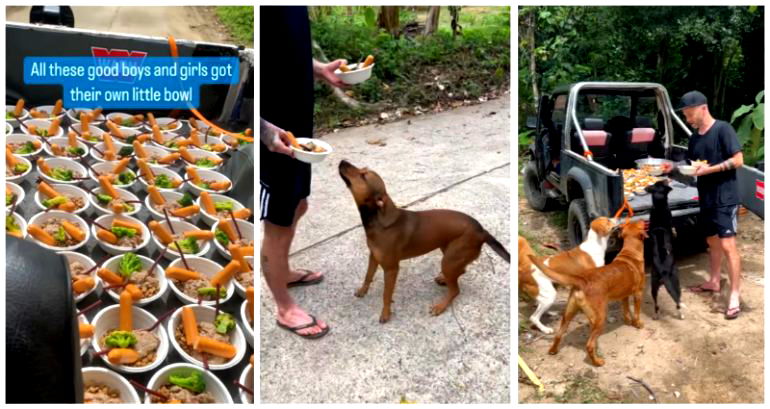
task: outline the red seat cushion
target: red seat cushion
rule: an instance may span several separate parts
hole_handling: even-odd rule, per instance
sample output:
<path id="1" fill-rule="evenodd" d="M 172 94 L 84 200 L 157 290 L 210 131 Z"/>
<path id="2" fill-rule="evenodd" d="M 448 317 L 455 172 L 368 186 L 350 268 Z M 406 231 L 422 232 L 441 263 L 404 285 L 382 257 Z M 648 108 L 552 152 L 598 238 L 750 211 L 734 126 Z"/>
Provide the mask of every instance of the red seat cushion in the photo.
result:
<path id="1" fill-rule="evenodd" d="M 655 130 L 652 128 L 633 128 L 631 132 L 631 144 L 644 143 L 649 143 L 653 141 L 655 136 Z"/>
<path id="2" fill-rule="evenodd" d="M 607 144 L 608 134 L 607 132 L 599 130 L 584 130 L 583 135 L 585 139 L 588 146 L 604 146 Z"/>

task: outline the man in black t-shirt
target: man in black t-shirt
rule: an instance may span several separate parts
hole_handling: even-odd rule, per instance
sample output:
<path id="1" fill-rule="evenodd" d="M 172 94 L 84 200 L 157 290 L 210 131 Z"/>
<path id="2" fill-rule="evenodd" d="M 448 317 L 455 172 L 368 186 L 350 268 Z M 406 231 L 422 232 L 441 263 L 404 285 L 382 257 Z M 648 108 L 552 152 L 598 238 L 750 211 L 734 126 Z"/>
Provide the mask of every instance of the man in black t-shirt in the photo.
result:
<path id="1" fill-rule="evenodd" d="M 314 79 L 321 80 L 332 86 L 344 88 L 344 84 L 333 72 L 347 61 L 339 60 L 326 64 L 312 59 L 310 27 L 307 7 L 285 7 L 263 6 L 260 10 L 260 186 L 260 220 L 264 221 L 264 232 L 261 251 L 261 263 L 263 274 L 277 305 L 277 325 L 305 338 L 318 338 L 328 333 L 329 327 L 325 322 L 318 320 L 298 306 L 288 292 L 288 287 L 318 284 L 324 279 L 320 272 L 289 268 L 288 256 L 298 222 L 308 209 L 307 197 L 310 193 L 311 171 L 310 164 L 295 160 L 285 131 L 289 131 L 298 137 L 313 137 Z"/>
<path id="2" fill-rule="evenodd" d="M 714 119 L 709 112 L 706 96 L 697 91 L 690 91 L 682 97 L 680 107 L 690 125 L 695 131 L 690 138 L 687 157 L 695 165 L 700 206 L 700 218 L 709 247 L 710 259 L 710 279 L 699 286 L 689 288 L 695 292 L 720 292 L 721 264 L 723 255 L 727 257 L 730 282 L 730 293 L 725 318 L 730 319 L 736 318 L 740 312 L 740 296 L 741 271 L 740 258 L 736 243 L 738 206 L 740 202 L 735 169 L 743 165 L 743 155 L 735 131 L 729 123 Z"/>

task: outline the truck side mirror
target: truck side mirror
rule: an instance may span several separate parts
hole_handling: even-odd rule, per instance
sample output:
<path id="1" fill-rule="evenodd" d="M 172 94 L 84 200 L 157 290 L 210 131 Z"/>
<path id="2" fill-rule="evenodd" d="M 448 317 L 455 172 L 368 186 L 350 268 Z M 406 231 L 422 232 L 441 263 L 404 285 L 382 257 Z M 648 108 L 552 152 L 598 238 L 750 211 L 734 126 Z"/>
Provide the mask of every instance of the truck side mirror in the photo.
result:
<path id="1" fill-rule="evenodd" d="M 537 127 L 537 118 L 534 116 L 528 116 L 526 120 L 526 127 L 530 129 L 536 129 Z"/>

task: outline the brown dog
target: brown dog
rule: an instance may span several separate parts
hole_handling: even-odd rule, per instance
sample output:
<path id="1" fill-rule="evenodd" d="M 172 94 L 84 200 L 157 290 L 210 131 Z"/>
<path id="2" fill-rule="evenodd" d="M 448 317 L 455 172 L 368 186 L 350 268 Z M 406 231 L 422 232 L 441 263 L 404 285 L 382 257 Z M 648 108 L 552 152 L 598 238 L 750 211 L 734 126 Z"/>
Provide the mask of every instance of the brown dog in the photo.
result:
<path id="1" fill-rule="evenodd" d="M 610 264 L 586 271 L 580 277 L 563 274 L 547 266 L 540 260 L 532 256 L 529 257 L 543 272 L 556 282 L 572 287 L 564 315 L 549 352 L 556 355 L 562 337 L 566 331 L 570 322 L 580 308 L 587 317 L 592 328 L 585 348 L 594 366 L 602 366 L 605 361 L 596 355 L 596 340 L 605 327 L 608 301 L 621 300 L 624 322 L 640 329 L 642 328 L 641 315 L 641 305 L 645 283 L 644 258 L 644 240 L 647 236 L 644 220 L 623 225 L 621 233 L 624 243 L 621 251 Z M 635 318 L 631 319 L 629 299 L 632 295 L 634 299 Z"/>
<path id="2" fill-rule="evenodd" d="M 436 249 L 442 250 L 441 273 L 434 280 L 439 284 L 446 285 L 448 289 L 446 296 L 431 308 L 431 314 L 438 315 L 445 311 L 459 292 L 458 279 L 465 271 L 466 266 L 479 256 L 483 244 L 487 244 L 510 264 L 510 253 L 474 219 L 466 214 L 450 210 L 410 211 L 398 208 L 387 194 L 384 182 L 377 173 L 366 168 L 358 168 L 344 160 L 339 163 L 339 174 L 351 192 L 359 211 L 365 231 L 370 252 L 368 269 L 363 285 L 354 294 L 361 298 L 367 293 L 378 266 L 383 266 L 385 283 L 380 323 L 385 323 L 390 319 L 392 298 L 401 260 L 417 257 Z"/>

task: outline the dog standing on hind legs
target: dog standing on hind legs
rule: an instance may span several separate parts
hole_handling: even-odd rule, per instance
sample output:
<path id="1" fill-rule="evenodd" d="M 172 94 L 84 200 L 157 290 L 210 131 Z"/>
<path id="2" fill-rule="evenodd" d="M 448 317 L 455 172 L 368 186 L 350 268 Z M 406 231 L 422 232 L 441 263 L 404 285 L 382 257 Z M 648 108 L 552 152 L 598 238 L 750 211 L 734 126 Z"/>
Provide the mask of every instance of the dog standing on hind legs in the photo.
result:
<path id="1" fill-rule="evenodd" d="M 644 189 L 652 195 L 653 208 L 650 215 L 649 236 L 650 236 L 652 257 L 651 290 L 654 306 L 654 312 L 653 319 L 658 319 L 660 310 L 657 297 L 660 287 L 664 286 L 676 304 L 679 319 L 684 319 L 681 307 L 681 288 L 678 276 L 678 270 L 675 264 L 673 246 L 672 216 L 668 203 L 668 194 L 672 189 L 666 181 L 659 181 L 652 185 L 648 186 Z"/>
<path id="2" fill-rule="evenodd" d="M 358 168 L 343 159 L 338 166 L 339 174 L 352 194 L 362 220 L 369 250 L 369 264 L 363 285 L 354 294 L 362 298 L 367 292 L 378 267 L 383 266 L 385 281 L 382 310 L 379 321 L 384 324 L 390 320 L 392 298 L 399 270 L 399 261 L 422 255 L 439 248 L 442 252 L 441 272 L 435 279 L 436 283 L 447 286 L 446 296 L 431 307 L 431 315 L 438 315 L 444 312 L 460 292 L 458 281 L 468 265 L 480 256 L 482 246 L 486 244 L 510 264 L 510 255 L 503 245 L 484 229 L 478 221 L 466 214 L 456 211 L 440 209 L 421 211 L 411 211 L 398 208 L 387 193 L 384 182 L 377 173 L 366 168 Z"/>

